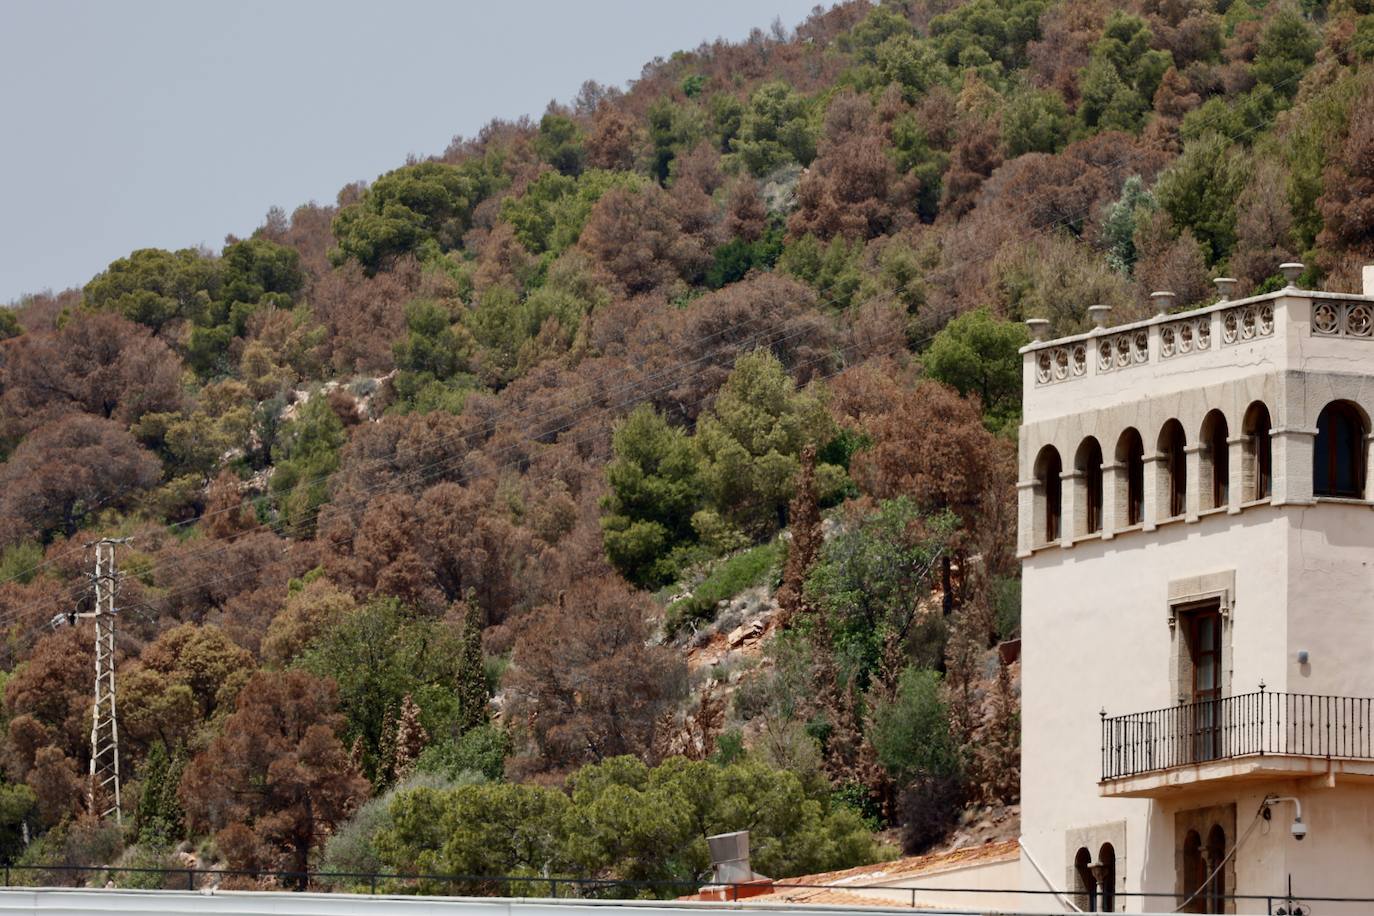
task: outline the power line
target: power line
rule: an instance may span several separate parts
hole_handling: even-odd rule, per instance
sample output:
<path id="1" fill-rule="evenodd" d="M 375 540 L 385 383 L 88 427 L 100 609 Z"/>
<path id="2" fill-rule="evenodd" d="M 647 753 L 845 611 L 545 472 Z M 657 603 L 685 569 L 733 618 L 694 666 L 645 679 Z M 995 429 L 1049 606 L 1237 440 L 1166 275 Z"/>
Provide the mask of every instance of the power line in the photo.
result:
<path id="1" fill-rule="evenodd" d="M 625 383 L 570 407 L 573 417 L 560 425 L 549 427 L 529 435 L 527 439 L 536 441 L 565 431 L 588 417 L 578 412 L 594 406 L 599 413 L 612 412 L 659 394 L 691 379 L 695 374 L 685 371 L 728 353 L 742 352 L 763 345 L 776 347 L 816 330 L 813 314 L 797 313 L 786 317 L 739 341 L 732 341 L 687 363 L 679 363 L 639 380 Z M 418 484 L 443 472 L 444 466 L 463 460 L 467 455 L 449 456 L 391 476 L 387 481 L 357 491 L 354 500 L 404 488 L 413 482 Z M 482 430 L 442 437 L 436 442 L 426 443 L 426 450 L 439 451 L 445 443 L 471 440 L 485 431 L 495 430 L 502 419 L 519 417 L 519 411 L 511 408 L 490 419 Z M 287 538 L 305 534 L 317 520 L 318 511 L 282 531 Z M 250 529 L 230 536 L 204 548 L 207 553 L 224 553 L 234 542 L 257 529 Z M 169 531 L 237 509 L 236 505 L 168 526 Z M 619 402 L 596 407 L 598 400 L 629 391 L 632 396 Z M 650 389 L 637 389 L 643 382 L 667 377 L 667 382 Z M 800 318 L 801 326 L 779 337 L 769 337 Z M 333 476 L 333 472 L 302 482 L 307 485 L 326 482 Z M 696 340 L 709 340 L 736 329 L 730 326 Z M 493 458 L 521 447 L 523 440 L 500 449 Z M 379 458 L 371 460 L 374 469 L 384 469 L 391 461 Z M 160 561 L 145 569 L 145 574 L 163 565 Z M 580 387 L 590 386 L 600 379 L 584 382 Z"/>
<path id="2" fill-rule="evenodd" d="M 1048 224 L 1029 227 L 1032 234 L 1048 236 L 1060 228 L 1069 228 L 1075 223 L 1091 215 L 1097 204 L 1089 204 Z M 77 551 L 73 548 L 1 579 L 0 584 L 29 575 Z M 955 275 L 959 268 L 947 266 L 923 274 L 893 293 L 910 292 L 912 283 L 927 283 L 934 279 Z M 464 433 L 465 437 L 475 438 L 488 435 L 495 431 L 500 421 L 515 411 L 505 411 L 488 420 L 483 428 Z M 172 531 L 201 522 L 222 512 L 233 511 L 234 506 L 168 525 L 167 530 Z M 1127 154 L 1098 168 L 1113 175 L 1113 185 L 1118 176 L 1114 174 L 1133 160 L 1134 156 Z M 1221 134 L 1229 140 L 1235 141 L 1272 126 L 1262 122 L 1231 134 Z M 1300 80 L 1306 74 L 1299 71 L 1271 86 L 1277 90 Z M 957 312 L 957 306 L 953 306 L 927 318 L 937 322 Z M 132 492 L 134 488 L 126 488 L 103 498 L 95 506 L 104 505 L 119 496 Z M 697 340 L 698 344 L 722 335 L 734 329 L 729 326 Z M 302 481 L 307 485 L 327 482 L 332 473 Z M 820 299 L 817 304 L 838 305 L 838 298 Z M 590 386 L 593 382 L 588 380 L 577 387 Z M 381 464 L 386 464 L 383 459 L 375 459 Z"/>
<path id="3" fill-rule="evenodd" d="M 209 586 L 235 580 L 256 572 L 285 564 L 292 559 L 291 551 L 302 542 L 282 540 L 282 556 L 275 560 L 243 567 L 224 575 L 183 584 L 159 595 L 164 599 Z M 861 365 L 876 357 L 895 355 L 903 350 L 906 333 L 903 329 L 869 341 L 852 343 L 847 347 L 840 348 L 841 352 L 852 349 L 880 347 L 892 344 L 891 348 L 870 354 L 856 363 L 843 365 L 814 377 L 816 381 L 825 381 L 848 368 Z M 0 625 L 14 621 L 30 610 L 47 602 L 34 602 L 0 617 Z M 477 473 L 472 476 L 473 481 L 514 467 L 519 462 L 511 461 L 493 466 L 488 473 Z M 535 483 L 556 478 L 558 473 L 553 472 L 542 475 L 523 477 L 526 483 Z M 571 442 L 578 443 L 602 434 L 602 429 L 588 431 L 572 438 Z M 804 361 L 798 365 L 806 365 L 836 358 L 836 353 L 830 352 Z M 709 400 L 714 394 L 706 394 L 692 402 L 692 406 L 698 406 Z M 149 569 L 167 566 L 175 561 L 168 559 L 153 565 Z M 916 342 L 918 346 L 934 337 L 934 334 Z M 203 559 L 210 554 L 203 554 L 196 558 Z"/>
<path id="4" fill-rule="evenodd" d="M 724 348 L 701 356 L 685 365 L 708 361 L 715 355 L 744 347 L 791 321 L 798 320 L 811 321 L 817 316 L 799 311 L 768 327 L 751 338 L 726 344 Z M 501 421 L 519 413 L 513 408 L 497 412 L 480 428 L 459 434 L 462 438 L 474 443 L 496 431 Z M 78 548 L 73 548 L 1 579 L 0 584 L 20 578 L 77 552 Z M 678 364 L 634 382 L 601 393 L 601 397 L 683 369 L 685 364 Z M 740 325 L 730 324 L 711 333 L 700 336 L 687 343 L 695 347 L 738 330 Z M 229 507 L 166 526 L 166 530 L 173 531 L 190 526 L 234 509 Z M 84 513 L 89 515 L 93 508 L 107 504 L 118 497 L 136 492 L 137 488 L 124 487 L 104 497 Z M 331 472 L 302 480 L 298 484 L 307 486 L 326 482 L 333 476 Z M 600 379 L 587 379 L 571 389 L 590 388 Z M 820 298 L 816 305 L 838 305 L 838 300 Z M 594 399 L 589 398 L 582 405 L 574 405 L 572 409 L 577 410 L 594 405 Z M 372 459 L 377 466 L 384 467 L 388 462 L 383 459 Z M 902 286 L 897 292 L 908 292 L 908 284 Z M 752 316 L 746 319 L 746 324 L 752 324 L 756 319 Z"/>

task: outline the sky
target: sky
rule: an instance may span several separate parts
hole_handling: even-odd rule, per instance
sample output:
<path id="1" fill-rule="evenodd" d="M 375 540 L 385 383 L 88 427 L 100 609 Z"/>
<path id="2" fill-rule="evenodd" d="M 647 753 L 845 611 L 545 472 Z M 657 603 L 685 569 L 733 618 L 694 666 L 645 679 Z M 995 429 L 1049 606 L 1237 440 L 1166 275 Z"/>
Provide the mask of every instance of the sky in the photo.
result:
<path id="1" fill-rule="evenodd" d="M 248 235 L 274 204 L 289 211 L 306 201 L 332 202 L 341 187 L 403 165 L 407 155 L 439 155 L 455 135 L 472 136 L 494 117 L 539 116 L 550 100 L 571 101 L 585 79 L 623 88 L 650 60 L 721 37 L 735 41 L 779 18 L 789 29 L 803 21 L 817 0 L 580 0 L 449 0 L 276 0 L 272 2 L 0 0 L 0 304 L 25 294 L 82 285 L 113 260 L 141 247 L 221 247 L 226 234 Z"/>

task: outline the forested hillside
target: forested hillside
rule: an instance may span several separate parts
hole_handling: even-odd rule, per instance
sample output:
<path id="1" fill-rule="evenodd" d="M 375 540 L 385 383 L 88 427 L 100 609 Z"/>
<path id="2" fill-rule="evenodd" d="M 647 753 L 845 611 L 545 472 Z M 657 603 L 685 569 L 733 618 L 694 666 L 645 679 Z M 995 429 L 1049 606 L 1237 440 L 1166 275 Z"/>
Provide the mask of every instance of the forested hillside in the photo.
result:
<path id="1" fill-rule="evenodd" d="M 79 289 L 30 296 L 0 312 L 1 860 L 31 863 L 219 863 L 241 870 L 317 869 L 695 879 L 707 866 L 705 834 L 750 827 L 758 871 L 779 877 L 846 866 L 892 854 L 875 830 L 917 852 L 943 839 L 966 808 L 1017 801 L 1016 671 L 990 650 L 1019 633 L 1013 464 L 1025 317 L 1048 317 L 1060 334 L 1085 328 L 1088 304 L 1111 304 L 1114 322 L 1144 315 L 1150 290 L 1173 290 L 1185 306 L 1212 299 L 1212 277 L 1235 276 L 1243 293 L 1274 288 L 1280 261 L 1304 260 L 1310 285 L 1355 289 L 1356 268 L 1374 252 L 1374 3 L 1264 0 L 893 0 L 843 3 L 798 25 L 653 61 L 626 90 L 589 84 L 535 120 L 499 121 L 437 155 L 340 191 L 336 202 L 269 211 L 261 228 L 216 250 L 133 250 Z M 86 799 L 93 661 L 91 599 L 89 540 L 124 536 L 117 649 L 124 826 L 92 817 Z"/>

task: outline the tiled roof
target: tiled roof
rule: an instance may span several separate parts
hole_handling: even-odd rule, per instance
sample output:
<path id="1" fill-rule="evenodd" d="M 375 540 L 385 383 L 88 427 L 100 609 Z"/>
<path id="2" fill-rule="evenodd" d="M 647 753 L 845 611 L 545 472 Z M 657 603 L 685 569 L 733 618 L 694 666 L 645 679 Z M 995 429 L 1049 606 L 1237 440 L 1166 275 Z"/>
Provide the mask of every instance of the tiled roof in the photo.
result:
<path id="1" fill-rule="evenodd" d="M 745 904 L 758 903 L 794 903 L 852 907 L 875 907 L 890 908 L 904 905 L 900 902 L 883 900 L 838 890 L 810 888 L 788 888 L 778 885 L 774 893 L 749 898 L 740 901 Z"/>
<path id="2" fill-rule="evenodd" d="M 742 903 L 799 903 L 851 907 L 910 907 L 900 899 L 864 895 L 843 889 L 880 885 L 891 886 L 894 882 L 936 873 L 953 868 L 1015 860 L 1020 855 L 1016 840 L 967 847 L 946 853 L 909 857 L 832 872 L 775 880 L 773 893 L 749 898 Z M 917 901 L 916 909 L 925 908 L 930 905 Z M 822 887 L 812 887 L 808 885 L 826 885 Z"/>
<path id="3" fill-rule="evenodd" d="M 951 868 L 1013 860 L 1019 856 L 1019 847 L 1016 839 L 1001 842 L 965 847 L 951 852 L 908 857 L 827 873 L 776 880 L 776 885 L 801 884 L 816 884 L 862 886 L 868 884 L 888 884 L 895 879 L 918 876 Z"/>
<path id="4" fill-rule="evenodd" d="M 903 879 L 917 878 L 956 868 L 1012 861 L 1019 857 L 1019 845 L 1015 840 L 966 847 L 945 853 L 914 856 L 824 873 L 774 880 L 772 892 L 741 899 L 740 903 L 798 903 L 850 907 L 911 907 L 896 896 L 891 898 L 855 893 L 856 889 L 867 887 L 901 888 Z M 916 909 L 926 908 L 930 905 L 916 900 Z M 696 894 L 678 899 L 699 899 Z"/>

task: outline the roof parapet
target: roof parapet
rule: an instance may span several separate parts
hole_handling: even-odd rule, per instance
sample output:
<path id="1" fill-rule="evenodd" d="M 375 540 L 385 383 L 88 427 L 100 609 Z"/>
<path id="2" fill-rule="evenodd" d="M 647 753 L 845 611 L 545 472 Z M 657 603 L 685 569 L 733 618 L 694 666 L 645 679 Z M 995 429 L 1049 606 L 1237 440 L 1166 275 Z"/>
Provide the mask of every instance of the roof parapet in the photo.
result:
<path id="1" fill-rule="evenodd" d="M 1101 306 L 1089 306 L 1087 310 L 1096 327 L 1086 332 L 1054 338 L 1049 337 L 1049 320 L 1041 318 L 1028 318 L 1025 322 L 1031 332 L 1032 342 L 1019 350 L 1022 354 L 1047 347 L 1084 342 L 1096 336 L 1146 329 L 1154 325 L 1189 317 L 1200 317 L 1225 308 L 1254 304 L 1294 295 L 1317 299 L 1346 300 L 1374 299 L 1374 265 L 1364 266 L 1362 276 L 1362 289 L 1360 293 L 1327 292 L 1316 290 L 1303 290 L 1291 285 L 1305 270 L 1305 265 L 1297 262 L 1285 262 L 1279 268 L 1290 285 L 1281 290 L 1237 299 L 1230 299 L 1238 282 L 1234 278 L 1220 277 L 1214 280 L 1220 296 L 1216 302 L 1194 308 L 1170 312 L 1177 297 L 1170 291 L 1157 291 L 1149 295 L 1157 310 L 1151 317 L 1115 326 L 1105 325 L 1107 312 L 1100 312 Z M 1162 304 L 1165 311 L 1157 311 Z"/>

